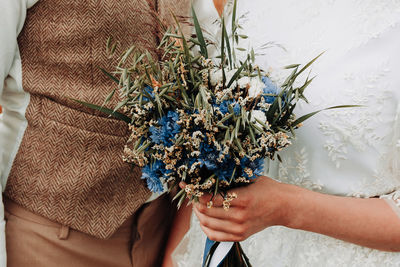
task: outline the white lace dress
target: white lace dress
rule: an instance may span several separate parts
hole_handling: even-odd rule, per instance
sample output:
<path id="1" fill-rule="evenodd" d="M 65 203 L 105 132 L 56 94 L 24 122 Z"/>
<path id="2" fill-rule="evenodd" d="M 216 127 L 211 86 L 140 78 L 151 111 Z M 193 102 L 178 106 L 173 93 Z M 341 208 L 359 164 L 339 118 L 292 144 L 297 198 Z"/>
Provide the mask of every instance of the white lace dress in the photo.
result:
<path id="1" fill-rule="evenodd" d="M 262 51 L 266 55 L 259 57 L 259 65 L 269 70 L 273 78 L 279 82 L 287 73 L 280 67 L 294 63 L 305 63 L 325 50 L 324 55 L 313 65 L 313 72 L 317 77 L 306 93 L 311 104 L 301 106 L 296 110 L 299 115 L 325 107 L 343 104 L 360 104 L 366 107 L 324 112 L 305 122 L 304 126 L 298 130 L 294 144 L 281 155 L 283 163 L 272 162 L 267 175 L 283 182 L 295 184 L 309 189 L 329 194 L 358 197 L 369 197 L 389 195 L 400 188 L 400 0 L 394 0 L 247 0 L 239 0 L 239 9 L 242 14 L 248 11 L 244 25 L 244 33 L 250 36 L 249 41 L 256 50 L 265 43 L 272 41 L 284 47 L 286 51 L 277 47 Z M 280 227 L 271 227 L 249 238 L 243 245 L 254 266 L 400 266 L 400 253 L 388 253 L 362 247 L 317 234 Z M 175 252 L 176 266 L 201 266 L 202 253 L 205 237 L 194 217 L 191 228 Z M 211 5 L 211 1 L 205 0 L 203 5 Z M 387 196 L 396 199 L 398 194 Z"/>

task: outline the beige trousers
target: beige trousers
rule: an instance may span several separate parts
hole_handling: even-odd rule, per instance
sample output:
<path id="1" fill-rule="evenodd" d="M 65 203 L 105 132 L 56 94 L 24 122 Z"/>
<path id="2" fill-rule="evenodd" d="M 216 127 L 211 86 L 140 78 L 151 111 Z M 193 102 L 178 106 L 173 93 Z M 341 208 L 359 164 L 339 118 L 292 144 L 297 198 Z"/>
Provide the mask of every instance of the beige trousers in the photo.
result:
<path id="1" fill-rule="evenodd" d="M 119 267 L 151 267 L 160 266 L 163 258 L 163 253 L 174 211 L 167 196 L 163 196 L 158 199 L 145 205 L 134 215 L 125 222 L 112 237 L 106 240 L 99 239 L 54 222 L 28 211 L 10 200 L 5 199 L 7 257 L 8 267 Z"/>

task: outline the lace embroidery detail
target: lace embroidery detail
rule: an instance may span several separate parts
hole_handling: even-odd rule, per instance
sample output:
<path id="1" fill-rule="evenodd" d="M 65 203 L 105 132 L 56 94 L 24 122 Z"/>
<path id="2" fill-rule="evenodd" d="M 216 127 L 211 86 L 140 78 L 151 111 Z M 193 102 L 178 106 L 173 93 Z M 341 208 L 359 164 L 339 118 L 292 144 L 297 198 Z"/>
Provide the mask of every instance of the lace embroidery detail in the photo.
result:
<path id="1" fill-rule="evenodd" d="M 313 267 L 322 266 L 331 267 L 344 266 L 387 267 L 400 266 L 400 254 L 396 253 L 384 252 L 359 246 L 314 233 L 290 229 L 283 227 L 271 227 L 253 236 L 242 242 L 243 247 L 253 266 L 258 267 Z M 202 253 L 205 241 L 205 236 L 201 231 L 196 218 L 192 216 L 192 229 L 187 233 L 182 242 L 175 252 L 173 257 L 177 267 L 196 266 L 200 266 L 202 259 Z"/>
<path id="2" fill-rule="evenodd" d="M 310 179 L 311 175 L 309 171 L 308 163 L 308 154 L 305 147 L 299 150 L 300 151 L 293 150 L 293 156 L 289 157 L 283 157 L 282 161 L 279 165 L 279 180 L 282 182 L 299 185 L 305 188 L 316 191 L 321 191 L 323 187 L 322 182 L 318 181 L 317 182 Z"/>
<path id="3" fill-rule="evenodd" d="M 390 103 L 392 96 L 386 85 L 387 75 L 390 71 L 385 64 L 369 74 L 364 76 L 353 73 L 346 73 L 344 78 L 347 88 L 343 91 L 344 96 L 339 96 L 354 104 L 365 106 L 362 108 L 346 109 L 327 112 L 323 114 L 318 127 L 321 132 L 327 137 L 324 147 L 338 169 L 341 165 L 341 161 L 348 159 L 347 154 L 350 147 L 359 152 L 365 151 L 367 147 L 373 147 L 377 148 L 388 147 L 385 143 L 385 138 L 392 133 L 388 132 L 379 134 L 377 129 L 388 120 L 385 116 L 386 111 L 385 109 Z M 336 97 L 332 97 L 330 103 L 342 101 Z"/>

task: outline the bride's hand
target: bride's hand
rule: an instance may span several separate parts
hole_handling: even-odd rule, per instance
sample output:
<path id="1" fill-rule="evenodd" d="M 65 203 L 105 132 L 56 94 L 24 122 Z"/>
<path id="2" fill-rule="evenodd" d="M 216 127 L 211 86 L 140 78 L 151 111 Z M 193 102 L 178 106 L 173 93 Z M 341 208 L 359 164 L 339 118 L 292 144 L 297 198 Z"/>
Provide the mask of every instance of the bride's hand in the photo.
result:
<path id="1" fill-rule="evenodd" d="M 397 215 L 384 200 L 376 198 L 365 199 L 328 195 L 307 190 L 297 186 L 280 183 L 266 177 L 259 177 L 255 183 L 245 187 L 231 190 L 237 194 L 237 198 L 232 201 L 229 210 L 223 210 L 223 199 L 219 197 L 215 198 L 212 208 L 207 208 L 207 203 L 212 195 L 206 195 L 200 198 L 200 203 L 194 203 L 194 211 L 199 219 L 202 229 L 211 240 L 220 241 L 241 241 L 253 234 L 273 225 L 282 225 L 291 228 L 319 233 L 363 246 L 388 251 L 400 251 L 400 221 Z"/>
<path id="2" fill-rule="evenodd" d="M 267 177 L 259 177 L 256 182 L 246 187 L 239 188 L 229 191 L 237 194 L 237 198 L 232 201 L 229 210 L 223 210 L 223 198 L 220 196 L 214 198 L 212 208 L 208 208 L 207 203 L 211 200 L 211 195 L 205 195 L 200 198 L 199 203 L 194 203 L 194 211 L 200 222 L 201 227 L 205 233 L 211 240 L 218 241 L 241 241 L 246 239 L 253 234 L 258 232 L 269 226 L 278 225 L 286 225 L 290 214 L 290 199 L 296 191 L 296 187 L 289 185 L 277 182 Z"/>

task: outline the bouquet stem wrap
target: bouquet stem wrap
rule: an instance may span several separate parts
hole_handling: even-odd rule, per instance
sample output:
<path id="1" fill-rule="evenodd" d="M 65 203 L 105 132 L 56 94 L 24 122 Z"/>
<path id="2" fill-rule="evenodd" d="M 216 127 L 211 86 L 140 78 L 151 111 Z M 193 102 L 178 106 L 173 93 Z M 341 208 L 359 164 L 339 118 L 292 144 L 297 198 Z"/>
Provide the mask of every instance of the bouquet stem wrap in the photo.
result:
<path id="1" fill-rule="evenodd" d="M 222 267 L 226 266 L 233 267 L 251 267 L 249 260 L 243 251 L 239 242 L 219 242 L 213 241 L 207 238 L 205 246 L 203 261 L 203 267 Z"/>

